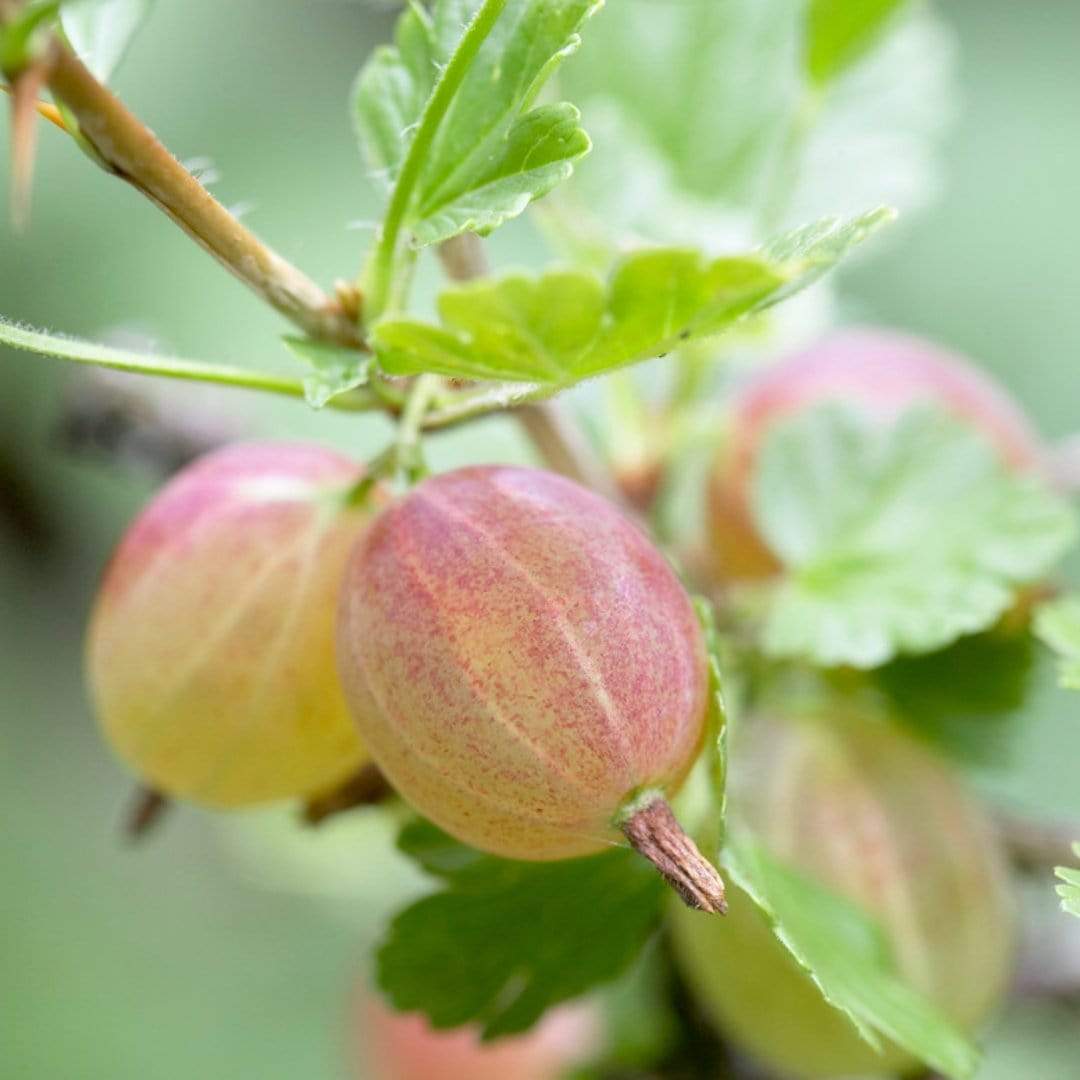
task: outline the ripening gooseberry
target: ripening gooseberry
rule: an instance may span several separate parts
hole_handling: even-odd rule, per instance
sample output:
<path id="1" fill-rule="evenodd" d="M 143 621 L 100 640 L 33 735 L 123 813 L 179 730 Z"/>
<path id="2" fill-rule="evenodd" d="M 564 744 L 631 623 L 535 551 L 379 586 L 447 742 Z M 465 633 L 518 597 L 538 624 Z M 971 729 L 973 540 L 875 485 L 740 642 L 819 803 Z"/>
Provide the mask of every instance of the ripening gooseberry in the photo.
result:
<path id="1" fill-rule="evenodd" d="M 717 911 L 723 907 L 720 880 L 680 832 L 662 796 L 678 788 L 703 742 L 707 693 L 706 652 L 694 609 L 671 567 L 639 528 L 606 501 L 561 477 L 534 469 L 478 466 L 430 478 L 379 517 L 362 539 L 347 569 L 339 616 L 338 653 L 344 688 L 365 745 L 397 790 L 427 817 L 466 843 L 509 858 L 547 860 L 598 852 L 624 834 L 657 864 L 689 902 Z"/>
<path id="2" fill-rule="evenodd" d="M 901 976 L 963 1029 L 972 1031 L 1000 1001 L 1006 988 L 1012 955 L 1013 925 L 1004 860 L 984 814 L 949 768 L 914 738 L 874 716 L 837 710 L 826 717 L 749 717 L 734 748 L 730 807 L 774 856 L 859 906 L 879 923 Z M 909 1054 L 887 1041 L 881 1056 L 862 1040 L 849 1021 L 829 1004 L 777 940 L 746 894 L 734 889 L 728 918 L 718 932 L 711 921 L 680 910 L 672 912 L 675 955 L 699 1002 L 725 1035 L 781 1075 L 802 1078 L 868 1077 L 909 1071 L 915 1063 Z"/>
<path id="3" fill-rule="evenodd" d="M 887 422 L 912 405 L 923 403 L 943 408 L 987 437 L 1008 466 L 1020 469 L 1034 467 L 1043 455 L 1039 439 L 1023 413 L 1002 387 L 964 358 L 918 338 L 884 329 L 856 328 L 836 332 L 809 348 L 765 370 L 738 393 L 731 408 L 729 436 L 708 480 L 709 553 L 716 573 L 723 580 L 753 579 L 775 572 L 780 565 L 756 530 L 750 503 L 750 487 L 760 449 L 772 426 L 785 417 L 826 402 L 838 402 Z"/>
<path id="4" fill-rule="evenodd" d="M 479 1031 L 474 1025 L 450 1030 L 434 1030 L 422 1014 L 394 1012 L 376 998 L 367 998 L 362 1001 L 358 1040 L 359 1076 L 366 1080 L 558 1080 L 574 1067 L 583 1064 L 600 1049 L 600 1022 L 595 1008 L 587 1003 L 568 1004 L 549 1011 L 529 1032 L 482 1043 Z"/>
<path id="5" fill-rule="evenodd" d="M 334 452 L 310 445 L 240 444 L 207 454 L 180 472 L 162 489 L 128 529 L 106 571 L 91 618 L 87 651 L 88 682 L 98 718 L 117 753 L 154 788 L 218 808 L 310 794 L 339 782 L 366 760 L 336 677 L 333 630 L 338 591 L 350 549 L 372 514 L 347 502 L 361 469 Z"/>

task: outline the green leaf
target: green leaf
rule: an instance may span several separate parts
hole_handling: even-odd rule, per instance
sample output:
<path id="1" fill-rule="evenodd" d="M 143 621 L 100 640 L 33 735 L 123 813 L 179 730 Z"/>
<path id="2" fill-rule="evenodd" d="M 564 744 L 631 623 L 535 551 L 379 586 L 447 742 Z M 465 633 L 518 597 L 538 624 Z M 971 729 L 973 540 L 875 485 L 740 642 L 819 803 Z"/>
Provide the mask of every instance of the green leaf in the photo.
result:
<path id="1" fill-rule="evenodd" d="M 811 81 L 818 86 L 826 85 L 863 56 L 877 41 L 906 0 L 810 0 L 806 25 L 805 61 Z"/>
<path id="2" fill-rule="evenodd" d="M 622 132 L 631 132 L 655 151 L 679 190 L 710 200 L 745 207 L 760 198 L 765 177 L 785 138 L 788 121 L 800 91 L 797 64 L 801 4 L 792 0 L 681 0 L 677 3 L 658 3 L 654 0 L 620 0 L 607 6 L 598 32 L 589 36 L 580 55 L 568 64 L 562 79 L 573 99 L 582 102 L 592 131 L 592 115 L 615 110 L 622 129 L 610 131 L 607 143 L 597 139 L 597 157 L 620 153 Z M 604 181 L 631 186 L 639 181 L 630 161 L 631 169 L 620 177 L 605 169 Z M 597 184 L 599 198 L 617 202 L 623 198 L 623 189 Z M 653 193 L 666 202 L 669 190 Z M 603 202 L 596 207 L 603 217 Z"/>
<path id="3" fill-rule="evenodd" d="M 1029 695 L 1034 664 L 1034 639 L 1027 630 L 996 628 L 986 632 L 965 636 L 943 649 L 923 655 L 897 657 L 875 672 L 876 683 L 887 695 L 900 722 L 962 761 L 984 764 L 1000 764 L 1005 761 Z"/>
<path id="4" fill-rule="evenodd" d="M 121 61 L 132 39 L 150 13 L 154 0 L 63 0 L 60 11 L 61 26 L 73 49 L 100 82 L 107 82 Z"/>
<path id="5" fill-rule="evenodd" d="M 571 174 L 573 161 L 590 150 L 588 137 L 578 124 L 579 112 L 569 103 L 534 105 L 537 94 L 564 58 L 579 46 L 578 30 L 600 5 L 600 0 L 509 0 L 449 105 L 415 183 L 404 222 L 420 247 L 440 242 L 467 230 L 486 235 Z M 354 114 L 363 149 L 373 167 L 394 183 L 440 73 L 450 61 L 466 25 L 480 7 L 479 0 L 438 0 L 431 14 L 413 2 L 399 20 L 394 45 L 378 49 L 359 75 L 354 95 Z"/>
<path id="6" fill-rule="evenodd" d="M 1059 656 L 1059 682 L 1061 686 L 1072 689 L 1080 689 L 1080 596 L 1070 595 L 1040 606 L 1036 613 L 1034 626 L 1037 636 Z"/>
<path id="7" fill-rule="evenodd" d="M 387 319 L 375 325 L 373 338 L 382 369 L 397 375 L 433 372 L 452 377 L 528 382 L 559 388 L 665 353 L 687 340 L 720 332 L 746 314 L 770 306 L 818 278 L 849 249 L 892 215 L 879 209 L 846 223 L 831 218 L 779 239 L 759 253 L 708 260 L 698 252 L 682 249 L 652 249 L 631 254 L 618 264 L 608 282 L 585 270 L 556 270 L 537 278 L 516 275 L 451 287 L 440 295 L 438 306 L 443 325 L 439 328 L 410 319 Z"/>
<path id="8" fill-rule="evenodd" d="M 396 916 L 378 953 L 378 983 L 397 1009 L 423 1011 L 438 1029 L 477 1021 L 488 1039 L 529 1029 L 551 1005 L 580 995 L 626 971 L 657 926 L 665 890 L 662 880 L 635 852 L 620 848 L 596 856 L 552 862 L 510 861 L 474 852 L 425 823 L 405 828 L 400 846 L 443 881 L 441 890 L 414 903 Z"/>
<path id="9" fill-rule="evenodd" d="M 883 1036 L 949 1077 L 962 1078 L 973 1076 L 979 1060 L 974 1046 L 926 999 L 899 978 L 879 928 L 855 906 L 771 858 L 761 847 L 745 837 L 727 848 L 723 861 L 734 883 L 746 893 L 764 913 L 775 934 L 831 1004 L 846 1015 L 864 1039 L 877 1049 Z"/>
<path id="10" fill-rule="evenodd" d="M 289 350 L 310 367 L 310 372 L 303 380 L 304 396 L 312 408 L 320 409 L 336 397 L 349 391 L 367 385 L 372 358 L 355 350 L 288 334 L 281 339 Z"/>
<path id="11" fill-rule="evenodd" d="M 560 205 L 560 230 L 568 243 L 603 240 L 626 247 L 627 241 L 695 245 L 713 249 L 760 239 L 759 230 L 886 202 L 905 211 L 922 203 L 937 188 L 937 147 L 954 111 L 956 56 L 953 28 L 930 5 L 916 5 L 888 25 L 874 47 L 830 85 L 828 96 L 812 93 L 804 60 L 806 3 L 799 0 L 621 0 L 606 7 L 600 26 L 559 77 L 565 93 L 581 106 L 595 149 L 579 167 L 566 193 L 578 196 L 574 204 Z"/>
<path id="12" fill-rule="evenodd" d="M 59 10 L 59 0 L 29 0 L 15 13 L 8 14 L 6 23 L 0 26 L 0 73 L 12 77 L 35 60 L 47 39 L 46 31 L 52 27 Z"/>
<path id="13" fill-rule="evenodd" d="M 709 836 L 701 837 L 708 849 L 718 851 L 722 845 L 726 818 L 726 804 L 728 757 L 728 733 L 727 712 L 723 691 L 721 644 L 715 621 L 715 614 L 711 603 L 703 597 L 695 596 L 693 602 L 705 637 L 709 664 L 709 694 L 706 730 L 709 742 L 707 748 L 712 807 L 708 819 Z"/>
<path id="14" fill-rule="evenodd" d="M 992 625 L 1013 602 L 1017 586 L 1035 582 L 1049 571 L 1076 538 L 1075 520 L 1069 507 L 1033 477 L 1007 473 L 989 443 L 954 419 L 922 406 L 906 411 L 892 424 L 884 424 L 829 403 L 777 424 L 764 442 L 751 494 L 759 528 L 787 571 L 771 597 L 764 630 L 763 647 L 773 657 L 800 658 L 822 665 L 878 666 L 900 653 L 930 652 Z"/>
<path id="15" fill-rule="evenodd" d="M 1055 870 L 1056 876 L 1064 883 L 1056 886 L 1056 891 L 1061 899 L 1062 910 L 1080 918 L 1080 870 L 1058 866 Z M 1073 848 L 1074 853 L 1080 860 L 1080 843 L 1074 843 Z"/>

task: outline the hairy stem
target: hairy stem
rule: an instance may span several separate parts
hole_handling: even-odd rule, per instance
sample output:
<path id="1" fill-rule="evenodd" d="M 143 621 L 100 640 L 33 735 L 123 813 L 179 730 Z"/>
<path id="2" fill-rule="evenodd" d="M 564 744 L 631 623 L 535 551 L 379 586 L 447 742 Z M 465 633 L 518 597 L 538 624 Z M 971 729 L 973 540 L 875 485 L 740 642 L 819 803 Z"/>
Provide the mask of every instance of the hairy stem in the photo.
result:
<path id="1" fill-rule="evenodd" d="M 395 452 L 398 467 L 403 470 L 410 484 L 418 482 L 426 473 L 420 446 L 420 437 L 428 411 L 442 387 L 442 378 L 432 374 L 424 374 L 417 378 L 406 401 L 398 427 Z"/>
<path id="2" fill-rule="evenodd" d="M 507 0 L 485 0 L 467 27 L 456 49 L 438 81 L 422 113 L 419 124 L 393 188 L 387 212 L 380 230 L 367 279 L 368 293 L 367 317 L 372 320 L 382 315 L 390 302 L 402 233 L 413 196 L 429 151 L 448 110 L 478 52 L 505 7 Z"/>
<path id="3" fill-rule="evenodd" d="M 363 347 L 358 327 L 315 283 L 260 241 L 233 216 L 170 154 L 154 134 L 90 73 L 69 49 L 54 41 L 49 61 L 48 84 L 54 95 L 78 122 L 79 130 L 105 168 L 143 193 L 242 282 L 311 337 L 357 348 Z"/>
<path id="4" fill-rule="evenodd" d="M 207 363 L 163 356 L 146 355 L 85 341 L 34 331 L 0 319 L 0 345 L 82 364 L 143 375 L 151 375 L 259 390 L 302 399 L 305 393 L 302 379 L 228 365 Z M 388 408 L 382 400 L 369 392 L 357 389 L 333 398 L 328 404 L 332 407 L 352 411 Z"/>

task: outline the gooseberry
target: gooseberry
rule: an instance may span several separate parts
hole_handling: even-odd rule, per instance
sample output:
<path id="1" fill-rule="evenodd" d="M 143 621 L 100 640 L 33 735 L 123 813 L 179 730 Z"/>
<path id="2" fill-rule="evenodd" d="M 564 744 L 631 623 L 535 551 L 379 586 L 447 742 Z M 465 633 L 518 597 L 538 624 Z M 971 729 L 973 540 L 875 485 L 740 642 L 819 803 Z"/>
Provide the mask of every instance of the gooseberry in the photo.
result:
<path id="1" fill-rule="evenodd" d="M 722 580 L 753 579 L 775 572 L 780 565 L 758 532 L 751 511 L 750 488 L 759 450 L 773 425 L 787 416 L 825 402 L 838 402 L 886 423 L 911 405 L 923 403 L 941 407 L 983 434 L 997 450 L 1004 464 L 1019 469 L 1034 467 L 1043 453 L 1038 438 L 1025 416 L 1003 388 L 967 360 L 919 338 L 876 328 L 854 328 L 834 333 L 813 346 L 766 369 L 737 394 L 732 405 L 728 437 L 708 481 L 709 548 L 716 575 Z"/>
<path id="2" fill-rule="evenodd" d="M 97 716 L 115 750 L 143 779 L 163 792 L 215 807 L 231 807 L 312 793 L 339 783 L 366 760 L 336 677 L 333 628 L 337 596 L 349 551 L 370 520 L 371 510 L 350 504 L 347 497 L 362 473 L 357 464 L 331 451 L 310 445 L 240 444 L 206 454 L 176 475 L 153 499 L 127 531 L 105 573 L 92 614 L 87 645 L 88 681 Z"/>
<path id="3" fill-rule="evenodd" d="M 366 1080 L 559 1080 L 575 1065 L 581 1065 L 597 1051 L 600 1038 L 599 1019 L 593 1006 L 583 1003 L 565 1005 L 550 1011 L 529 1032 L 482 1043 L 479 1030 L 473 1025 L 445 1031 L 434 1030 L 421 1014 L 394 1012 L 373 997 L 362 1002 L 359 1041 L 360 1075 Z"/>
<path id="4" fill-rule="evenodd" d="M 740 731 L 732 764 L 731 813 L 751 829 L 772 855 L 860 907 L 879 923 L 900 975 L 964 1030 L 973 1030 L 1005 994 L 1012 953 L 1012 918 L 1003 856 L 982 811 L 949 768 L 924 746 L 889 722 L 837 708 L 825 716 L 753 716 Z M 745 893 L 733 889 L 729 917 L 720 928 L 681 910 L 673 911 L 673 941 L 680 966 L 704 1010 L 730 1040 L 785 1077 L 818 1078 L 868 1077 L 909 1071 L 915 1063 L 907 1053 L 888 1041 L 881 1056 L 862 1040 L 848 1020 L 829 1004 L 776 938 Z"/>
<path id="5" fill-rule="evenodd" d="M 681 832 L 662 797 L 678 788 L 701 747 L 706 722 L 707 664 L 702 634 L 692 604 L 669 564 L 640 529 L 607 501 L 562 477 L 535 469 L 475 466 L 429 478 L 381 515 L 359 542 L 346 572 L 338 628 L 339 663 L 345 691 L 365 746 L 398 791 L 422 813 L 457 838 L 496 855 L 529 860 L 548 860 L 599 852 L 623 834 L 659 866 L 688 902 L 716 911 L 723 907 L 720 880 Z"/>

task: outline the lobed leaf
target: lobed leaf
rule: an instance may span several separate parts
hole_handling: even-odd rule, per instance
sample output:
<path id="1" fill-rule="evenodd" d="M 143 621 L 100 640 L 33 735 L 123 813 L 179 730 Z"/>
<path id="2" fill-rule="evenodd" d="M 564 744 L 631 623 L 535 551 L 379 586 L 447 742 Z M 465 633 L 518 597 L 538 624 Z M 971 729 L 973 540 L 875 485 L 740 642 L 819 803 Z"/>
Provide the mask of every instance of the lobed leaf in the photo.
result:
<path id="1" fill-rule="evenodd" d="M 1063 883 L 1056 886 L 1056 891 L 1061 900 L 1062 910 L 1070 914 L 1080 917 L 1080 870 L 1063 867 L 1055 867 L 1055 874 Z M 1076 856 L 1080 859 L 1080 843 L 1075 843 L 1072 848 Z"/>
<path id="2" fill-rule="evenodd" d="M 775 860 L 750 839 L 743 836 L 726 848 L 724 862 L 733 882 L 751 898 L 771 924 L 774 934 L 817 986 L 826 1000 L 849 1018 L 858 1032 L 871 1046 L 880 1047 L 880 1037 L 887 1038 L 948 1077 L 965 1078 L 974 1075 L 979 1055 L 969 1041 L 925 998 L 899 978 L 879 928 L 856 907 Z"/>
<path id="3" fill-rule="evenodd" d="M 441 890 L 407 907 L 395 917 L 377 955 L 379 985 L 397 1009 L 423 1011 L 437 1029 L 479 1022 L 485 1040 L 529 1029 L 551 1005 L 582 994 L 626 971 L 658 925 L 666 886 L 652 868 L 632 851 L 620 848 L 595 856 L 552 862 L 517 862 L 475 852 L 425 822 L 405 827 L 399 843 L 402 849 L 443 882 Z"/>
<path id="4" fill-rule="evenodd" d="M 1080 689 L 1080 596 L 1069 595 L 1043 605 L 1036 612 L 1034 627 L 1036 635 L 1059 656 L 1059 682 L 1061 686 L 1072 689 Z"/>
<path id="5" fill-rule="evenodd" d="M 440 327 L 405 318 L 383 320 L 372 333 L 381 368 L 396 376 L 430 371 L 451 377 L 529 382 L 559 388 L 665 353 L 687 340 L 719 333 L 748 313 L 766 308 L 811 283 L 892 214 L 880 209 L 847 222 L 828 219 L 781 238 L 758 253 L 709 260 L 693 250 L 661 248 L 637 252 L 620 261 L 607 283 L 588 270 L 556 270 L 536 278 L 516 275 L 451 287 L 439 295 Z"/>
<path id="6" fill-rule="evenodd" d="M 878 666 L 901 653 L 930 652 L 992 625 L 1012 603 L 1017 587 L 1040 579 L 1076 539 L 1075 520 L 1069 507 L 1032 477 L 1009 474 L 986 441 L 953 419 L 920 406 L 906 412 L 893 424 L 884 426 L 835 405 L 824 405 L 776 425 L 763 446 L 751 496 L 760 530 L 788 571 L 772 595 L 764 631 L 763 647 L 774 657 L 800 658 L 824 665 Z"/>
<path id="7" fill-rule="evenodd" d="M 154 0 L 63 0 L 60 9 L 60 18 L 62 29 L 73 49 L 100 82 L 107 82 L 123 58 L 132 39 L 150 13 Z"/>
<path id="8" fill-rule="evenodd" d="M 578 48 L 580 27 L 601 6 L 602 0 L 510 0 L 469 69 L 440 124 L 413 191 L 405 222 L 419 246 L 438 243 L 468 230 L 486 235 L 571 174 L 573 161 L 589 151 L 590 142 L 578 123 L 578 111 L 567 103 L 533 106 L 539 91 L 564 58 Z M 393 185 L 427 104 L 468 23 L 480 6 L 479 0 L 438 0 L 430 13 L 414 0 L 399 20 L 393 45 L 378 48 L 357 78 L 353 108 L 361 143 L 370 164 Z"/>
<path id="9" fill-rule="evenodd" d="M 313 408 L 320 409 L 336 397 L 349 391 L 367 385 L 372 358 L 353 349 L 290 335 L 282 339 L 287 348 L 309 366 L 309 372 L 302 381 L 305 399 Z"/>

